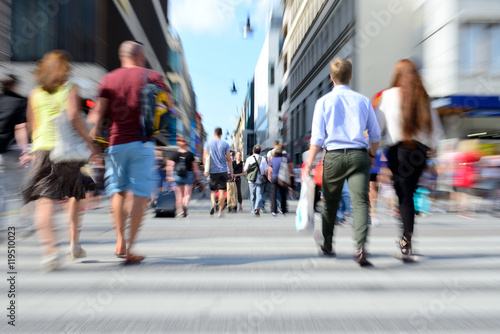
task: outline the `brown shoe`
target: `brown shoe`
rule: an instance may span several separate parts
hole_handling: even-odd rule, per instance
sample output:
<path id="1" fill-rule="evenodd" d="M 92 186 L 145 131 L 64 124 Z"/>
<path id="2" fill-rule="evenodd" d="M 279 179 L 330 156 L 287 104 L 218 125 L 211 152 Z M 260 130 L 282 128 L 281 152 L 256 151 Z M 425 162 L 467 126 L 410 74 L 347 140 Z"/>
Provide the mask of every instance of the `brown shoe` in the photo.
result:
<path id="1" fill-rule="evenodd" d="M 355 261 L 362 267 L 368 266 L 372 266 L 372 264 L 367 260 L 366 256 L 366 252 L 364 248 L 363 247 L 358 249 L 357 250 L 354 256 Z"/>

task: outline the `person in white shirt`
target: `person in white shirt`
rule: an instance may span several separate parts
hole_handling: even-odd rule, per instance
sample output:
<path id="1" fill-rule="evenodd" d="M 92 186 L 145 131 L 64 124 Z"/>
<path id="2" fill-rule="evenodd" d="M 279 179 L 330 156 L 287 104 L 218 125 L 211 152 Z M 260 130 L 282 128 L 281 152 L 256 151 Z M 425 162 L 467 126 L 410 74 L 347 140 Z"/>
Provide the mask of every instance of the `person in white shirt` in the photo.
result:
<path id="1" fill-rule="evenodd" d="M 399 241 L 399 245 L 403 260 L 409 259 L 412 254 L 411 242 L 414 228 L 414 219 L 415 213 L 413 196 L 417 188 L 418 180 L 426 165 L 426 161 L 429 150 L 436 148 L 443 132 L 439 118 L 435 110 L 431 109 L 429 97 L 425 90 L 421 79 L 413 62 L 409 59 L 404 59 L 395 64 L 391 87 L 383 92 L 380 103 L 376 110 L 377 118 L 388 147 L 388 161 L 389 167 L 393 174 L 395 191 L 398 197 L 403 225 L 403 234 Z"/>
<path id="2" fill-rule="evenodd" d="M 330 76 L 334 84 L 332 91 L 319 99 L 316 104 L 313 116 L 310 153 L 303 174 L 307 174 L 311 171 L 315 156 L 322 148 L 326 150 L 323 162 L 323 186 L 324 205 L 322 217 L 322 228 L 324 243 L 320 246 L 324 254 L 328 256 L 335 256 L 332 247 L 334 226 L 344 183 L 346 179 L 351 193 L 354 213 L 354 237 L 356 244 L 355 260 L 361 266 L 371 266 L 367 258 L 365 247 L 367 240 L 370 217 L 368 196 L 371 160 L 375 155 L 380 141 L 380 128 L 370 101 L 367 97 L 353 91 L 348 87 L 352 77 L 352 63 L 347 59 L 336 58 L 330 65 Z M 364 135 L 364 129 L 368 130 L 368 141 Z"/>
<path id="3" fill-rule="evenodd" d="M 248 170 L 251 165 L 257 163 L 259 166 L 259 170 L 258 175 L 255 181 L 248 180 L 250 196 L 250 202 L 251 210 L 255 216 L 260 216 L 260 211 L 262 207 L 263 195 L 264 184 L 260 179 L 260 175 L 267 175 L 268 166 L 267 162 L 265 158 L 260 156 L 261 148 L 258 144 L 253 147 L 253 155 L 249 156 L 246 160 L 244 167 L 244 173 L 246 174 Z"/>

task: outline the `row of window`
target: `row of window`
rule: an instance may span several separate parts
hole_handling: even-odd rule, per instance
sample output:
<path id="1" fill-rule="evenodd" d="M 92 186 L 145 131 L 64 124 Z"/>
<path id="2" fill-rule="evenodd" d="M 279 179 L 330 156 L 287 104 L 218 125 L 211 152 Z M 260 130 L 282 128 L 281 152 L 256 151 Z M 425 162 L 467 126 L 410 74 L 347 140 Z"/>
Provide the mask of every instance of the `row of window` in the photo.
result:
<path id="1" fill-rule="evenodd" d="M 303 14 L 297 21 L 297 25 L 291 35 L 291 39 L 289 43 L 290 44 L 288 48 L 289 54 L 293 56 L 295 53 L 308 30 L 318 13 L 325 0 L 313 0 L 308 2 L 305 7 L 303 12 L 298 15 Z M 291 21 L 295 20 L 298 13 L 299 7 L 302 3 L 302 1 L 294 1 L 291 6 L 290 13 Z"/>
<path id="2" fill-rule="evenodd" d="M 460 60 L 459 69 L 461 74 L 466 75 L 474 75 L 488 73 L 495 75 L 500 75 L 500 23 L 465 23 L 460 26 Z"/>
<path id="3" fill-rule="evenodd" d="M 354 19 L 353 6 L 352 2 L 342 1 L 329 18 L 328 21 L 321 29 L 314 38 L 308 49 L 304 51 L 303 55 L 290 74 L 290 89 L 292 94 L 302 82 L 317 65 L 319 61 L 329 49 L 334 44 L 337 42 L 339 37 Z"/>

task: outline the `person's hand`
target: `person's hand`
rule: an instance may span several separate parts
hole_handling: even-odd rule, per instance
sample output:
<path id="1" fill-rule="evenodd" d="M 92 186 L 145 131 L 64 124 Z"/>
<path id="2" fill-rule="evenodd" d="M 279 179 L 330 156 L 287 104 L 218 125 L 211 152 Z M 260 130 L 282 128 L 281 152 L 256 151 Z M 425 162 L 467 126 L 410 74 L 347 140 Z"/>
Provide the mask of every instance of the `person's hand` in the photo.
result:
<path id="1" fill-rule="evenodd" d="M 372 167 L 375 167 L 375 158 L 369 155 L 369 157 L 371 164 Z"/>
<path id="2" fill-rule="evenodd" d="M 167 182 L 171 182 L 170 183 L 175 181 L 174 177 L 170 176 L 169 176 L 166 178 Z"/>
<path id="3" fill-rule="evenodd" d="M 101 153 L 101 151 L 99 147 L 95 144 L 93 140 L 89 137 L 86 141 L 88 147 L 91 152 L 91 156 L 95 156 Z"/>
<path id="4" fill-rule="evenodd" d="M 204 172 L 203 173 L 205 177 L 208 177 L 208 173 Z"/>
<path id="5" fill-rule="evenodd" d="M 309 175 L 311 174 L 311 170 L 312 170 L 308 164 L 306 163 L 305 167 L 304 165 L 303 174 L 305 175 Z"/>
<path id="6" fill-rule="evenodd" d="M 26 167 L 31 162 L 32 156 L 30 154 L 26 153 L 24 154 L 22 154 L 19 158 L 19 162 L 22 167 Z"/>

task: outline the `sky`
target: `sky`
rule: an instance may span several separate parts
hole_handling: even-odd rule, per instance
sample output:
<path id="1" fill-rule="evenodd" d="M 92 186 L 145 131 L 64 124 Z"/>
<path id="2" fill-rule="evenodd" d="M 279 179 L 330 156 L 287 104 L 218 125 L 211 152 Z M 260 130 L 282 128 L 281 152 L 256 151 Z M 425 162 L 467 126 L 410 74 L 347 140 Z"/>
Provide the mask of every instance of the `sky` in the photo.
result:
<path id="1" fill-rule="evenodd" d="M 228 142 L 232 142 L 230 136 L 236 127 L 236 117 L 240 116 L 247 91 L 248 83 L 252 80 L 255 68 L 266 34 L 266 24 L 268 9 L 277 0 L 171 0 L 169 11 L 170 24 L 179 35 L 182 42 L 187 65 L 190 73 L 197 98 L 197 109 L 203 116 L 202 121 L 209 138 L 213 138 L 213 134 L 216 127 L 221 127 L 225 135 L 229 131 Z M 243 27 L 246 23 L 248 14 L 254 29 L 253 37 L 243 39 Z M 234 80 L 238 93 L 233 95 L 230 90 Z"/>

